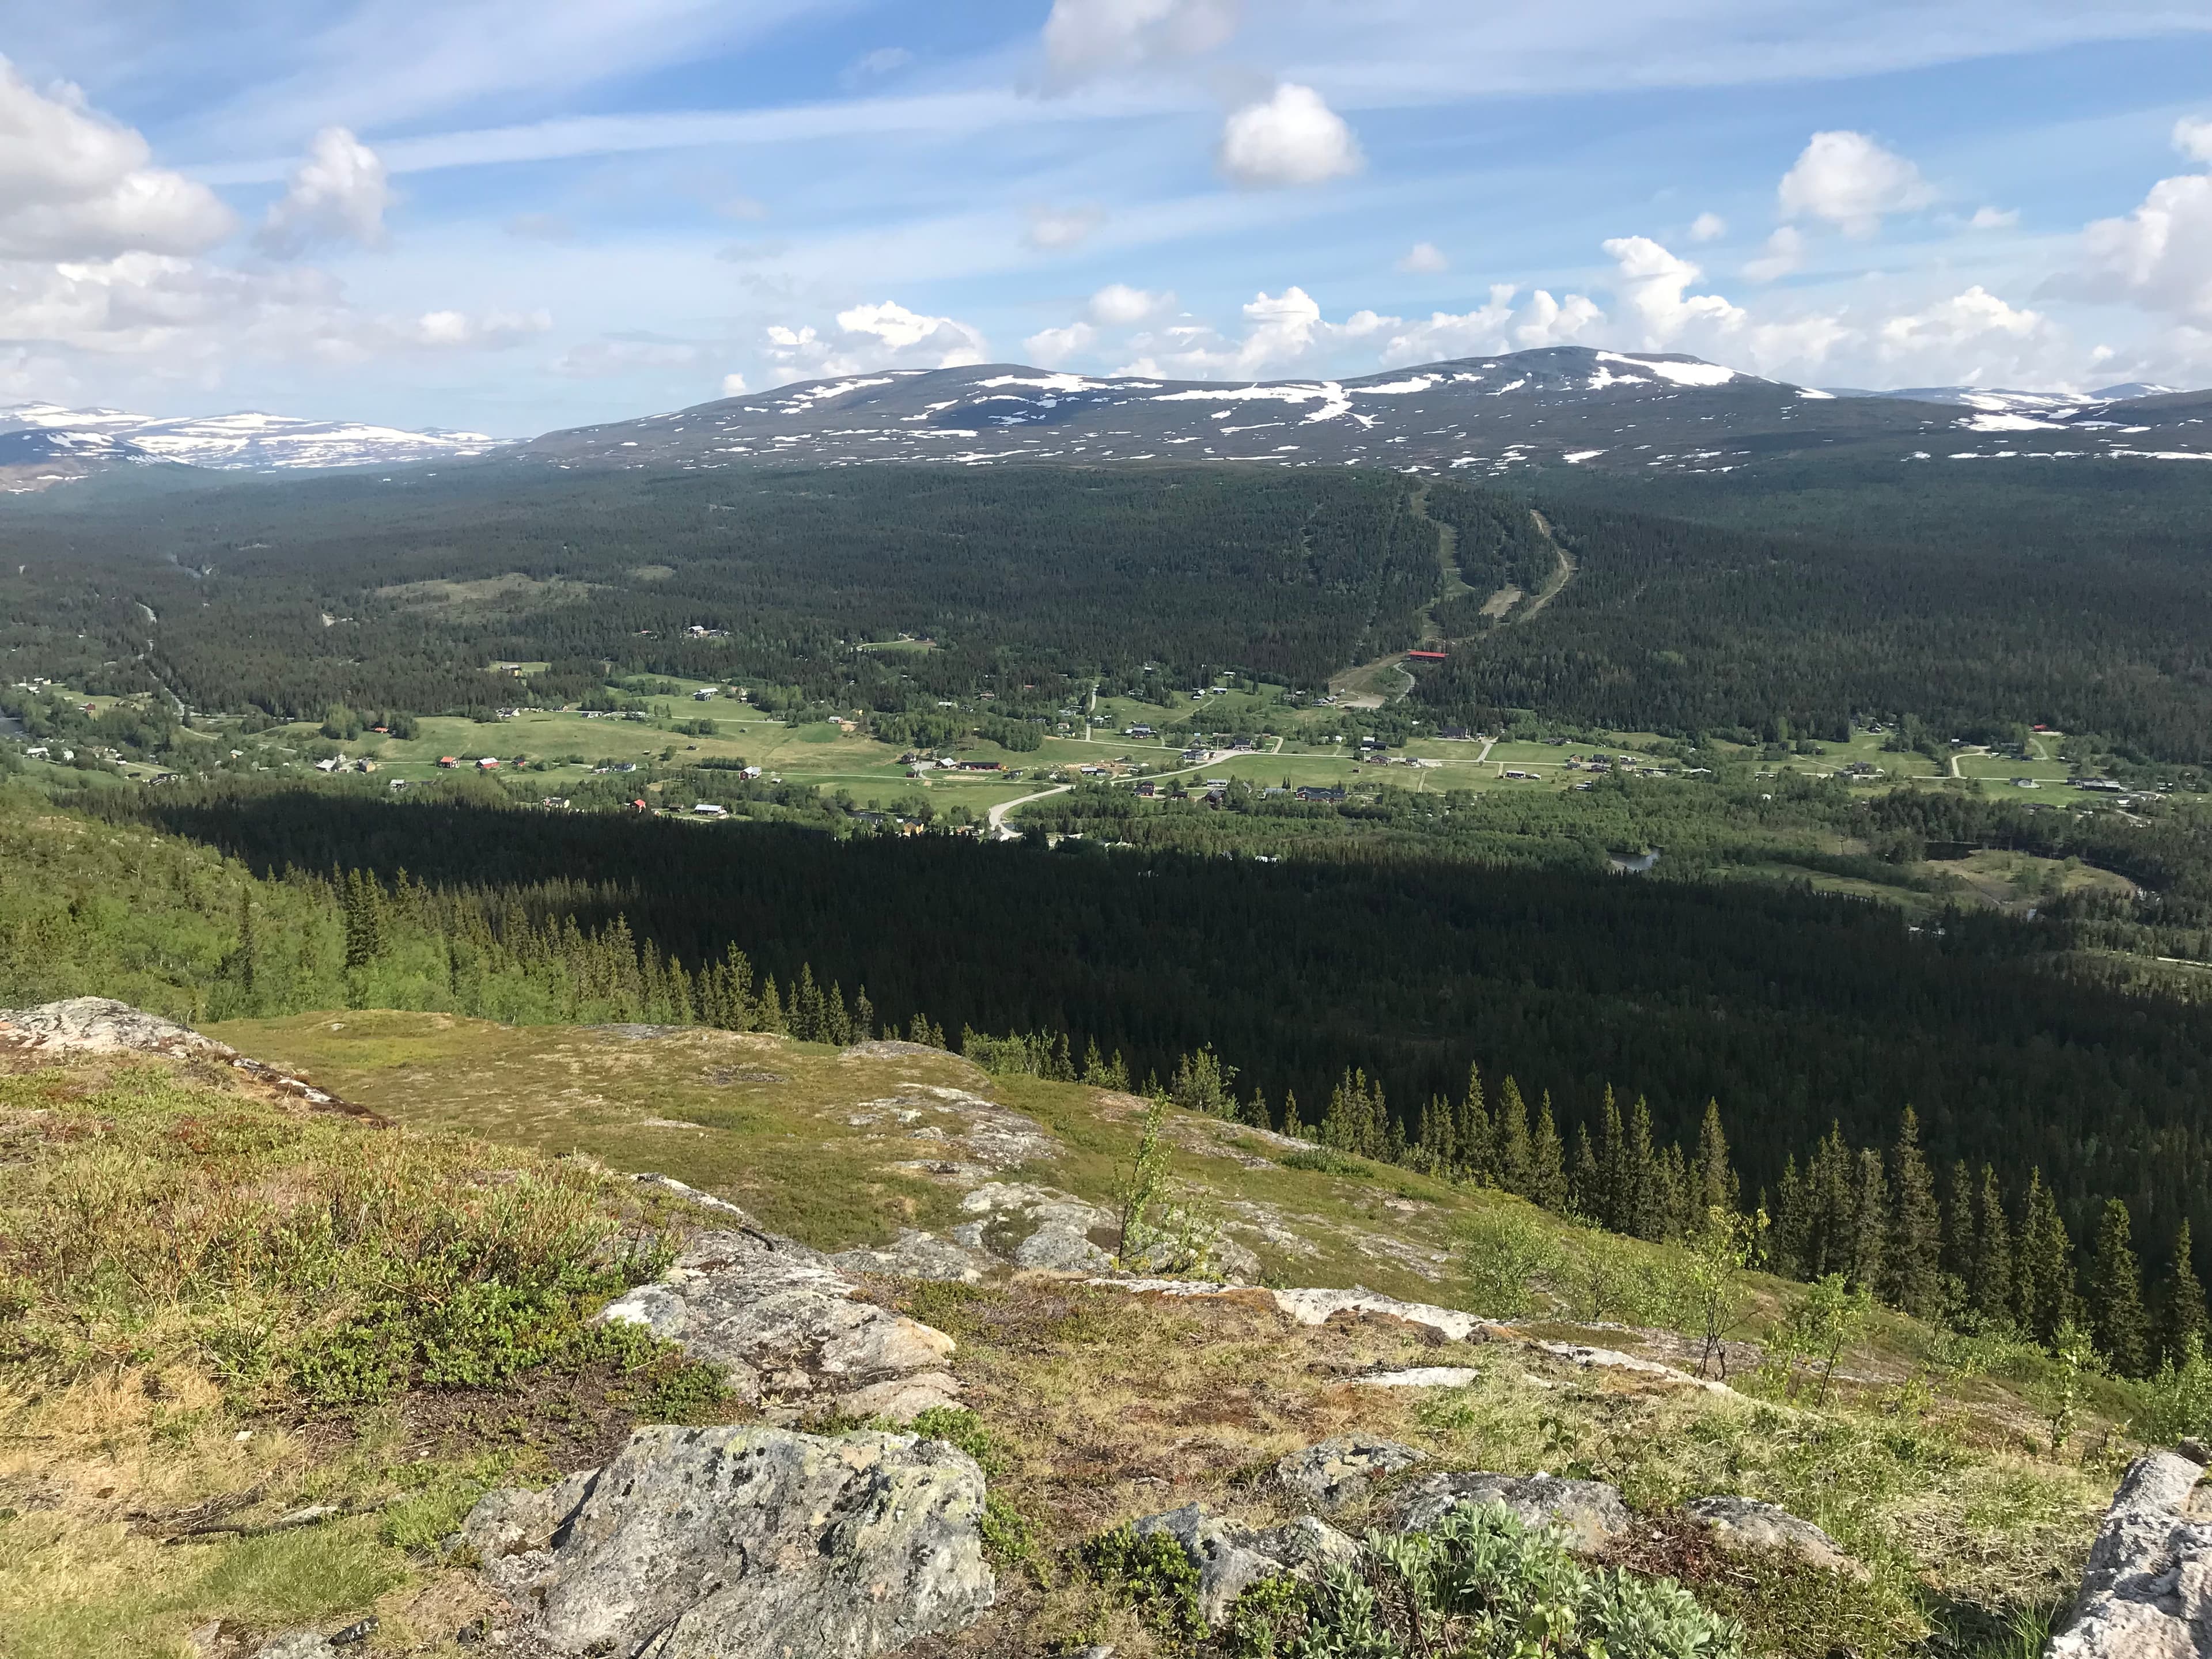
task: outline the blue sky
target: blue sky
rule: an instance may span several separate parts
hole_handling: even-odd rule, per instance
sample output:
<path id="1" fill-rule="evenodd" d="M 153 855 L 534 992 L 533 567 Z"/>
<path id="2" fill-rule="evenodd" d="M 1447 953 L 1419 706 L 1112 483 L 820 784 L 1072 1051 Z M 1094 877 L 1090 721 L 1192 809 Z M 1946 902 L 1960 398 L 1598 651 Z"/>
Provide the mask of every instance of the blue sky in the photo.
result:
<path id="1" fill-rule="evenodd" d="M 861 368 L 1010 360 L 1206 379 L 1353 374 L 1432 358 L 1555 343 L 1678 350 L 1809 385 L 2093 387 L 2127 380 L 2212 385 L 2212 6 L 2142 0 L 1862 0 L 1850 7 L 1729 0 L 1595 0 L 1550 8 L 1463 0 L 124 0 L 64 6 L 0 3 L 0 401 L 98 402 L 167 415 L 242 409 L 520 434 Z"/>

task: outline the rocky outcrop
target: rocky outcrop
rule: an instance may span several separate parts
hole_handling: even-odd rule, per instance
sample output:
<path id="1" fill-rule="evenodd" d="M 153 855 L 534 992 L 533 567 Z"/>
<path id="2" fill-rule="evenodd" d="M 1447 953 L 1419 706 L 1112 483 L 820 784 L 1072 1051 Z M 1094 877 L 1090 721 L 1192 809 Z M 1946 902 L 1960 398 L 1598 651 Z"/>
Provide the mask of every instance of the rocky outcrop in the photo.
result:
<path id="1" fill-rule="evenodd" d="M 1133 1527 L 1139 1537 L 1162 1532 L 1180 1544 L 1199 1572 L 1198 1610 L 1210 1626 L 1220 1626 L 1243 1590 L 1263 1579 L 1290 1575 L 1310 1579 L 1332 1565 L 1357 1563 L 1360 1547 L 1347 1536 L 1311 1516 L 1278 1528 L 1257 1530 L 1232 1519 L 1210 1515 L 1202 1504 L 1194 1504 L 1138 1520 Z"/>
<path id="2" fill-rule="evenodd" d="M 1330 1512 L 1367 1497 L 1380 1480 L 1425 1461 L 1425 1455 L 1411 1446 L 1373 1437 L 1355 1435 L 1333 1437 L 1285 1455 L 1275 1464 L 1275 1477 L 1284 1487 L 1314 1508 Z"/>
<path id="3" fill-rule="evenodd" d="M 189 1029 L 112 999 L 82 996 L 21 1009 L 0 1010 L 0 1053 L 33 1054 L 45 1059 L 97 1059 L 136 1052 L 175 1059 L 204 1059 L 226 1065 L 268 1088 L 298 1099 L 316 1109 L 342 1112 L 385 1126 L 387 1120 Z"/>
<path id="4" fill-rule="evenodd" d="M 929 1403 L 945 1403 L 957 1394 L 957 1383 L 942 1369 L 955 1348 L 952 1339 L 934 1328 L 854 1297 L 859 1286 L 816 1250 L 773 1234 L 748 1229 L 697 1235 L 665 1274 L 608 1304 L 600 1318 L 634 1322 L 722 1370 L 732 1391 L 771 1415 L 793 1419 L 834 1401 L 864 1414 L 887 1413 L 886 1399 L 909 1404 L 923 1394 L 910 1385 L 930 1377 Z"/>
<path id="5" fill-rule="evenodd" d="M 1707 1528 L 1717 1547 L 1730 1553 L 1777 1552 L 1792 1554 L 1814 1567 L 1863 1579 L 1869 1576 L 1865 1565 L 1847 1553 L 1825 1530 L 1771 1504 L 1735 1496 L 1711 1496 L 1692 1500 L 1684 1505 L 1685 1511 Z"/>
<path id="6" fill-rule="evenodd" d="M 981 1551 L 984 1479 L 971 1458 L 943 1443 L 869 1431 L 826 1438 L 757 1425 L 639 1429 L 610 1464 L 539 1492 L 496 1492 L 480 1501 L 465 1522 L 460 1540 L 476 1550 L 489 1580 L 523 1612 L 528 1635 L 557 1655 L 653 1655 L 655 1659 L 856 1659 L 967 1626 L 993 1604 L 995 1583 Z"/>
<path id="7" fill-rule="evenodd" d="M 1518 1478 L 1488 1473 L 1436 1474 L 1412 1482 L 1399 1492 L 1389 1510 L 1392 1528 L 1401 1533 L 1430 1530 L 1455 1509 L 1501 1504 L 1529 1526 L 1551 1528 L 1562 1534 L 1567 1547 L 1577 1554 L 1595 1555 L 1630 1527 L 1630 1517 L 1617 1488 L 1604 1483 L 1556 1477 L 1543 1474 Z"/>
<path id="8" fill-rule="evenodd" d="M 2137 1459 L 2125 1473 L 2091 1549 L 2072 1623 L 2045 1649 L 2046 1659 L 2204 1659 L 2212 1654 L 2212 1516 L 2191 1516 L 2191 1495 L 2205 1470 L 2197 1462 L 2173 1453 L 2154 1453 Z"/>
<path id="9" fill-rule="evenodd" d="M 1022 1183 L 991 1182 L 966 1193 L 961 1201 L 961 1211 L 970 1218 L 952 1230 L 952 1237 L 960 1243 L 1028 1269 L 1095 1273 L 1110 1270 L 1113 1260 L 1091 1235 L 1110 1234 L 1116 1225 L 1114 1216 L 1101 1207 L 1054 1189 Z"/>

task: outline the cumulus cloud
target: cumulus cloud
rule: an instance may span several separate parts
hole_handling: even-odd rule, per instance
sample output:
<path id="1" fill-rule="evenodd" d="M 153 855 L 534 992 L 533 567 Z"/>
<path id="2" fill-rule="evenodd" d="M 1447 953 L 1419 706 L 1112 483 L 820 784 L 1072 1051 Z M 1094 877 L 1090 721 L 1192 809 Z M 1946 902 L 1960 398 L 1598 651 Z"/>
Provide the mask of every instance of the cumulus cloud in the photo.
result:
<path id="1" fill-rule="evenodd" d="M 2212 326 L 2212 176 L 2191 173 L 2158 180 L 2131 215 L 2094 222 L 2084 228 L 2075 264 L 2045 283 L 2045 291 L 2058 296 L 2094 302 L 2130 304 L 2198 326 Z M 2212 150 L 2212 123 L 2203 123 L 2205 147 Z"/>
<path id="2" fill-rule="evenodd" d="M 1802 234 L 1793 225 L 1780 226 L 1771 234 L 1760 256 L 1745 264 L 1744 275 L 1754 282 L 1771 282 L 1802 268 L 1806 248 Z"/>
<path id="3" fill-rule="evenodd" d="M 295 257 L 317 243 L 343 241 L 369 246 L 380 246 L 385 239 L 384 214 L 393 200 L 385 166 L 376 154 L 344 128 L 333 126 L 317 133 L 307 158 L 292 175 L 285 195 L 271 206 L 255 239 L 257 246 L 276 257 Z"/>
<path id="4" fill-rule="evenodd" d="M 1686 290 L 1703 275 L 1700 267 L 1675 255 L 1652 239 L 1638 236 L 1607 240 L 1601 246 L 1616 262 L 1615 292 L 1625 309 L 1643 323 L 1643 345 L 1650 349 L 1667 349 L 1693 326 L 1727 331 L 1742 323 L 1744 313 L 1726 299 L 1716 295 L 1689 295 Z"/>
<path id="5" fill-rule="evenodd" d="M 1101 74 L 1137 70 L 1163 61 L 1201 54 L 1225 42 L 1236 31 L 1239 9 L 1237 0 L 1055 0 L 1042 34 L 1047 58 L 1056 77 L 1065 83 Z"/>
<path id="6" fill-rule="evenodd" d="M 1027 246 L 1037 251 L 1054 252 L 1073 247 L 1087 240 L 1104 219 L 1103 210 L 1091 204 L 1063 209 L 1037 206 L 1027 210 L 1028 224 L 1022 239 Z"/>
<path id="7" fill-rule="evenodd" d="M 892 301 L 855 306 L 836 314 L 836 334 L 825 336 L 811 325 L 775 325 L 767 329 L 768 357 L 779 367 L 824 377 L 850 374 L 884 368 L 933 368 L 967 366 L 988 361 L 988 343 L 980 331 L 955 319 L 918 313 Z"/>
<path id="8" fill-rule="evenodd" d="M 1309 185 L 1356 173 L 1364 162 L 1350 128 L 1311 88 L 1285 82 L 1268 99 L 1237 109 L 1225 120 L 1218 156 L 1223 171 L 1235 182 L 1253 188 Z"/>
<path id="9" fill-rule="evenodd" d="M 2212 118 L 2186 116 L 2177 120 L 2172 133 L 2172 141 L 2175 149 L 2188 158 L 2201 163 L 2212 163 Z"/>
<path id="10" fill-rule="evenodd" d="M 2007 229 L 2016 227 L 2021 216 L 2017 210 L 2006 210 L 1985 204 L 1977 210 L 1966 222 L 1969 228 L 1981 231 Z"/>
<path id="11" fill-rule="evenodd" d="M 1097 331 L 1091 323 L 1079 320 L 1064 327 L 1046 329 L 1026 338 L 1024 343 L 1027 362 L 1047 368 L 1057 366 L 1085 349 L 1097 339 Z"/>
<path id="12" fill-rule="evenodd" d="M 141 135 L 91 112 L 77 88 L 64 84 L 40 92 L 10 62 L 0 58 L 0 258 L 100 260 L 131 252 L 171 255 L 195 253 L 225 239 L 234 226 L 231 213 L 210 191 L 179 173 L 150 167 L 150 150 Z"/>
<path id="13" fill-rule="evenodd" d="M 731 372 L 724 375 L 721 383 L 721 395 L 726 398 L 743 395 L 747 390 L 747 382 L 745 375 L 740 372 Z"/>
<path id="14" fill-rule="evenodd" d="M 1513 302 L 1516 284 L 1492 284 L 1486 303 L 1464 313 L 1433 312 L 1428 319 L 1406 324 L 1389 319 L 1395 331 L 1382 349 L 1380 362 L 1385 367 L 1491 355 L 1504 351 L 1571 343 L 1592 337 L 1606 322 L 1604 312 L 1585 295 L 1570 294 L 1559 300 L 1545 289 L 1535 289 L 1517 310 Z"/>
<path id="15" fill-rule="evenodd" d="M 1415 244 L 1397 263 L 1399 271 L 1413 274 L 1438 274 L 1449 269 L 1450 261 L 1432 242 L 1422 241 Z"/>
<path id="16" fill-rule="evenodd" d="M 1691 225 L 1689 234 L 1692 240 L 1702 242 L 1713 240 L 1725 235 L 1728 228 L 1725 220 L 1714 212 L 1705 211 L 1699 214 Z"/>
<path id="17" fill-rule="evenodd" d="M 1091 319 L 1102 326 L 1123 327 L 1133 325 L 1173 308 L 1177 300 L 1173 291 L 1151 292 L 1115 283 L 1099 289 L 1090 300 L 1086 307 Z"/>
<path id="18" fill-rule="evenodd" d="M 1925 207 L 1936 195 L 1912 162 L 1883 147 L 1869 136 L 1850 130 L 1816 132 L 1778 187 L 1779 203 L 1784 217 L 1814 217 L 1829 221 L 1853 236 L 1873 235 L 1884 215 Z"/>
<path id="19" fill-rule="evenodd" d="M 1367 310 L 1354 312 L 1340 323 L 1327 322 L 1316 301 L 1294 284 L 1276 296 L 1262 291 L 1240 309 L 1245 325 L 1241 336 L 1229 336 L 1201 325 L 1178 325 L 1133 341 L 1142 355 L 1116 372 L 1121 374 L 1197 379 L 1251 378 L 1290 368 L 1307 359 L 1368 342 L 1399 325 L 1401 319 Z"/>

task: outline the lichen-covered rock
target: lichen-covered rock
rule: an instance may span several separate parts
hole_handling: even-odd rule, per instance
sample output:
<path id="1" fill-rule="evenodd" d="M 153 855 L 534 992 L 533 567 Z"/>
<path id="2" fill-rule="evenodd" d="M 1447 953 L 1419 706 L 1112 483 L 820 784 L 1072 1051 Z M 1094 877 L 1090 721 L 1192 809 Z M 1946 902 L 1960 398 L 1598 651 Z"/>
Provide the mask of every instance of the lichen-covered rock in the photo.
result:
<path id="1" fill-rule="evenodd" d="M 979 1283 L 993 1264 L 988 1258 L 955 1242 L 923 1231 L 902 1230 L 890 1245 L 854 1247 L 827 1257 L 832 1267 L 846 1273 L 878 1275 L 947 1282 Z"/>
<path id="2" fill-rule="evenodd" d="M 1358 1561 L 1360 1548 L 1352 1540 L 1310 1516 L 1285 1527 L 1258 1530 L 1232 1519 L 1210 1515 L 1202 1504 L 1195 1504 L 1139 1519 L 1133 1527 L 1139 1537 L 1162 1532 L 1180 1544 L 1199 1572 L 1198 1608 L 1210 1626 L 1222 1626 L 1238 1597 L 1253 1584 L 1267 1578 L 1288 1576 L 1311 1577 L 1329 1565 Z"/>
<path id="3" fill-rule="evenodd" d="M 1115 1218 L 1101 1207 L 1054 1189 L 1022 1183 L 991 1182 L 966 1193 L 960 1202 L 963 1214 L 975 1218 L 954 1230 L 954 1237 L 974 1248 L 988 1250 L 1022 1267 L 1036 1270 L 1095 1273 L 1111 1269 L 1112 1259 L 1090 1235 L 1112 1228 Z"/>
<path id="4" fill-rule="evenodd" d="M 1690 1500 L 1684 1510 L 1707 1528 L 1719 1548 L 1734 1553 L 1776 1552 L 1792 1553 L 1812 1566 L 1858 1578 L 1868 1577 L 1867 1567 L 1845 1552 L 1825 1530 L 1771 1504 L 1735 1496 L 1712 1496 Z"/>
<path id="5" fill-rule="evenodd" d="M 995 1583 L 981 1552 L 985 1480 L 971 1458 L 943 1443 L 874 1431 L 821 1437 L 757 1425 L 639 1428 L 610 1464 L 539 1494 L 490 1493 L 464 1523 L 463 1536 L 482 1556 L 487 1577 L 524 1612 L 529 1635 L 557 1655 L 651 1654 L 659 1659 L 857 1659 L 967 1626 L 993 1603 Z"/>
<path id="6" fill-rule="evenodd" d="M 777 1236 L 746 1230 L 700 1234 L 660 1279 L 632 1291 L 607 1306 L 601 1318 L 641 1324 L 654 1334 L 676 1342 L 690 1356 L 721 1367 L 734 1393 L 749 1401 L 807 1401 L 830 1398 L 894 1377 L 940 1369 L 956 1346 L 943 1332 L 853 1297 L 857 1286 L 817 1251 Z"/>
<path id="7" fill-rule="evenodd" d="M 1552 1528 L 1564 1535 L 1568 1548 L 1577 1554 L 1595 1555 L 1630 1527 L 1630 1517 L 1617 1489 L 1608 1484 L 1540 1474 L 1518 1478 L 1488 1473 L 1436 1474 L 1411 1482 L 1398 1493 L 1390 1510 L 1391 1526 L 1399 1532 L 1428 1531 L 1457 1508 L 1502 1504 L 1528 1525 Z"/>
<path id="8" fill-rule="evenodd" d="M 2124 1476 L 2089 1554 L 2072 1623 L 2046 1647 L 2047 1659 L 2204 1659 L 2212 1654 L 2212 1520 L 2191 1519 L 2188 1513 L 2193 1490 L 2205 1471 L 2198 1462 L 2172 1453 L 2154 1453 L 2135 1460 Z"/>
<path id="9" fill-rule="evenodd" d="M 322 1635 L 313 1631 L 303 1631 L 288 1633 L 273 1639 L 256 1650 L 252 1659 L 338 1659 L 337 1650 Z"/>
<path id="10" fill-rule="evenodd" d="M 1415 1448 L 1372 1436 L 1335 1437 L 1285 1455 L 1274 1465 L 1278 1481 L 1318 1510 L 1333 1510 L 1365 1497 L 1381 1479 L 1425 1461 L 1425 1455 Z"/>

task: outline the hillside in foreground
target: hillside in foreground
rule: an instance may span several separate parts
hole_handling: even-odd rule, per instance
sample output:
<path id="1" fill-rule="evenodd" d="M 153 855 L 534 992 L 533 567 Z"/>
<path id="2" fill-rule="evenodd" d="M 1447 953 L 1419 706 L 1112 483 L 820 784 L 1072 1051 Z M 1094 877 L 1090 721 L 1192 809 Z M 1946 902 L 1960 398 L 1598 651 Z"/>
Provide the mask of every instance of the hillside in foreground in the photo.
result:
<path id="1" fill-rule="evenodd" d="M 1205 1271 L 1267 1285 L 1367 1286 L 1421 1306 L 1339 1306 L 1275 1295 L 1138 1295 L 1109 1281 L 1142 1108 L 1114 1091 L 988 1074 L 956 1056 L 900 1043 L 838 1048 L 756 1034 L 643 1027 L 515 1029 L 448 1017 L 354 1010 L 221 1027 L 218 1036 L 270 1063 L 246 1072 L 208 1054 L 58 1055 L 18 1048 L 0 1081 L 0 1255 L 14 1334 L 0 1363 L 0 1654 L 247 1655 L 277 1631 L 377 1619 L 368 1651 L 441 1654 L 511 1620 L 466 1558 L 439 1548 L 483 1492 L 599 1465 L 640 1422 L 761 1422 L 841 1430 L 854 1418 L 823 1378 L 763 1373 L 745 1387 L 592 1311 L 659 1273 L 688 1238 L 729 1218 L 635 1173 L 671 1175 L 816 1250 L 875 1304 L 950 1336 L 950 1395 L 921 1425 L 955 1438 L 988 1476 L 996 1607 L 923 1652 L 1042 1656 L 1109 1640 L 1123 1654 L 1188 1652 L 1191 1634 L 1094 1543 L 1122 1522 L 1194 1502 L 1260 1525 L 1295 1512 L 1275 1463 L 1328 1437 L 1376 1436 L 1421 1453 L 1428 1468 L 1565 1474 L 1617 1486 L 1635 1521 L 1604 1547 L 1635 1581 L 1665 1573 L 1747 1628 L 1747 1652 L 2007 1654 L 2068 1599 L 2100 1504 L 2127 1455 L 2138 1395 L 1997 1339 L 1963 1340 L 1885 1315 L 1847 1337 L 1825 1382 L 1820 1355 L 1786 1358 L 1773 1338 L 1803 1289 L 1744 1274 L 1723 1352 L 1729 1387 L 1697 1387 L 1681 1373 L 1702 1357 L 1684 1254 L 1566 1225 L 1502 1194 L 1353 1160 L 1207 1118 L 1169 1119 L 1175 1204 L 1220 1226 Z M 1712 1492 L 1773 1501 L 1823 1528 L 1865 1571 L 1716 1553 L 1679 1504 Z M 1332 1519 L 1352 1534 L 1391 1502 L 1403 1474 L 1346 1499 Z M 1428 1386 L 1371 1386 L 1418 1366 Z M 1651 1366 L 1589 1362 L 1592 1346 Z"/>

